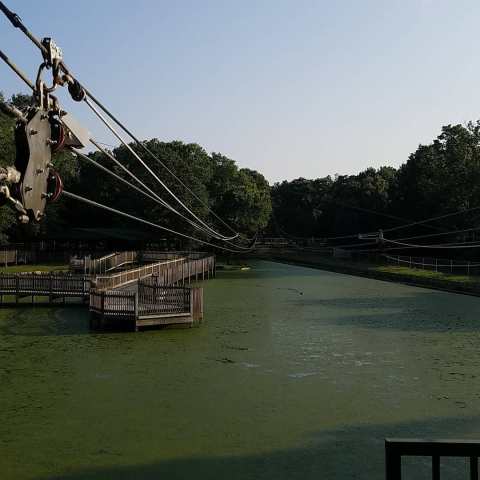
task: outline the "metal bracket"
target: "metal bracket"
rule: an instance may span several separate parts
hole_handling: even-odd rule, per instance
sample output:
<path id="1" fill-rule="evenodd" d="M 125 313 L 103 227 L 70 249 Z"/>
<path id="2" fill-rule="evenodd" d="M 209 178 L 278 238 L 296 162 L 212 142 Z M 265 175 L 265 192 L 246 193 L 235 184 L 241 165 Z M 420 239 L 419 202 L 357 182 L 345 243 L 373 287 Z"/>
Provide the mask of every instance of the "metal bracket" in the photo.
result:
<path id="1" fill-rule="evenodd" d="M 60 117 L 61 122 L 66 128 L 65 145 L 75 148 L 83 148 L 89 144 L 91 136 L 90 132 L 82 126 L 79 123 L 73 116 L 65 112 L 61 112 Z"/>
<path id="2" fill-rule="evenodd" d="M 39 109 L 30 119 L 27 124 L 17 124 L 16 134 L 17 138 L 17 156 L 15 166 L 20 172 L 22 176 L 19 186 L 17 200 L 20 201 L 30 218 L 38 222 L 43 217 L 47 198 L 47 191 L 49 172 L 51 161 L 51 126 L 47 113 Z"/>

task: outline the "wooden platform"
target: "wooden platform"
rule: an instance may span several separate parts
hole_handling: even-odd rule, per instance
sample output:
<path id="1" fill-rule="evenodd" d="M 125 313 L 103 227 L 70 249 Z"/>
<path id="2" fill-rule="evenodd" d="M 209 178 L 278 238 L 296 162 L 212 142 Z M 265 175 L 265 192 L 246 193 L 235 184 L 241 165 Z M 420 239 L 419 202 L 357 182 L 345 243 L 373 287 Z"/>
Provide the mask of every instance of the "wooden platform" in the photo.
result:
<path id="1" fill-rule="evenodd" d="M 0 274 L 0 305 L 11 306 L 26 305 L 25 298 L 31 299 L 31 304 L 40 305 L 48 305 L 60 301 L 64 304 L 74 301 L 82 303 L 88 301 L 92 319 L 91 324 L 93 328 L 104 328 L 114 325 L 120 328 L 137 330 L 142 327 L 175 325 L 190 326 L 201 321 L 203 317 L 203 288 L 189 286 L 192 281 L 209 279 L 215 275 L 215 256 L 198 252 L 191 254 L 181 252 L 182 256 L 168 252 L 148 252 L 148 258 L 152 263 L 117 272 L 107 274 L 103 272 L 135 262 L 139 257 L 138 252 L 117 252 L 90 262 L 89 269 L 92 275 L 42 273 Z"/>

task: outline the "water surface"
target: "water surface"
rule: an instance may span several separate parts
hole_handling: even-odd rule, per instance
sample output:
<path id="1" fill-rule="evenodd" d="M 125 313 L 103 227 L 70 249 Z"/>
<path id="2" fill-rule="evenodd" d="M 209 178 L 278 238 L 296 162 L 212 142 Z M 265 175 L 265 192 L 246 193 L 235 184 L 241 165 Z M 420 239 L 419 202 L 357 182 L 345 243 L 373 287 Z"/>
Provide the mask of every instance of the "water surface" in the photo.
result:
<path id="1" fill-rule="evenodd" d="M 205 322 L 200 328 L 132 333 L 91 333 L 88 329 L 88 312 L 80 308 L 0 310 L 0 478 L 5 479 L 188 479 L 381 479 L 384 475 L 384 437 L 480 438 L 479 398 L 480 334 L 480 299 L 274 263 L 258 262 L 248 271 L 220 272 L 216 279 L 205 283 Z M 445 478 L 466 474 L 464 459 L 444 463 Z M 407 460 L 406 469 L 412 478 L 428 477 L 428 460 L 416 465 Z"/>

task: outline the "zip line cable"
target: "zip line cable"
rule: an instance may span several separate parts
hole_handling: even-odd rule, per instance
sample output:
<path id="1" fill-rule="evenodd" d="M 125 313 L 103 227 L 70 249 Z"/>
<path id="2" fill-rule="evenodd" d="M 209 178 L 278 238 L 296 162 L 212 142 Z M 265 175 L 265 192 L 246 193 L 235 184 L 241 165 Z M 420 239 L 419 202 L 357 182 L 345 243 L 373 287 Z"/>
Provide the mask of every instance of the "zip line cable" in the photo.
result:
<path id="1" fill-rule="evenodd" d="M 476 242 L 468 242 L 452 244 L 427 245 L 405 243 L 397 241 L 384 238 L 384 242 L 412 248 L 417 248 L 440 249 L 455 249 L 476 248 L 480 248 L 480 243 Z"/>
<path id="2" fill-rule="evenodd" d="M 206 228 L 215 233 L 224 240 L 231 240 L 236 238 L 240 235 L 222 219 L 197 195 L 179 178 L 145 145 L 136 138 L 101 102 L 86 88 L 82 86 L 86 95 L 84 99 L 91 109 L 94 106 L 88 101 L 88 97 L 101 109 L 140 146 L 165 169 L 204 206 L 218 219 L 234 233 L 234 236 L 228 237 L 217 232 L 200 219 L 183 204 L 169 188 L 158 179 L 164 188 L 193 216 L 199 221 L 206 226 Z M 18 15 L 11 11 L 0 1 L 0 9 L 7 17 L 15 28 L 19 28 L 40 50 L 43 55 L 48 55 L 48 51 L 45 47 L 24 25 Z M 69 76 L 76 82 L 78 82 L 73 76 L 65 63 L 61 59 L 60 64 L 65 73 Z M 120 139 L 129 150 L 134 153 L 125 142 Z M 22 79 L 26 80 L 18 71 L 13 69 L 20 75 Z M 5 56 L 4 60 L 9 64 L 8 58 Z M 33 85 L 27 82 L 31 88 Z M 140 160 L 144 166 L 144 162 Z"/>
<path id="3" fill-rule="evenodd" d="M 218 237 L 205 229 L 199 226 L 176 210 L 167 203 L 140 181 L 119 162 L 115 158 L 115 163 L 121 167 L 131 175 L 144 187 L 151 192 L 154 196 L 150 195 L 142 190 L 99 164 L 80 152 L 73 149 L 71 149 L 74 154 L 84 159 L 88 159 L 90 163 L 94 164 L 105 172 L 112 175 L 120 181 L 127 184 L 131 187 L 145 195 L 163 206 L 179 215 L 196 228 L 218 239 L 230 244 L 230 242 L 222 237 Z M 12 69 L 32 90 L 34 90 L 34 86 L 25 74 L 18 69 L 15 64 L 9 60 L 7 56 L 0 50 L 0 58 L 6 62 Z M 103 149 L 92 139 L 91 138 L 92 143 L 111 158 L 113 161 L 114 157 L 110 155 Z M 223 248 L 222 247 L 191 237 L 196 241 L 219 248 Z M 253 247 L 246 247 L 238 245 L 232 245 L 242 250 L 251 250 Z M 228 251 L 237 252 L 237 250 L 227 249 Z M 184 235 L 177 232 L 179 236 L 184 236 Z M 157 226 L 160 228 L 166 228 L 164 227 Z M 209 228 L 209 230 L 214 230 Z"/>
<path id="4" fill-rule="evenodd" d="M 91 138 L 91 142 L 118 165 L 123 169 L 152 194 L 153 194 L 164 207 L 176 213 L 197 228 L 203 230 L 202 228 L 198 226 L 172 207 L 154 192 L 150 189 L 111 155 L 110 155 L 103 149 Z M 0 50 L 0 58 L 5 61 L 20 78 L 34 91 L 35 89 L 34 85 L 22 71 Z M 211 235 L 218 239 L 223 240 L 225 239 L 215 236 L 217 235 Z M 73 153 L 79 154 L 80 152 L 77 151 Z M 247 248 L 243 246 L 239 248 Z"/>
<path id="5" fill-rule="evenodd" d="M 132 188 L 146 197 L 160 205 L 165 207 L 165 205 L 154 192 L 148 193 L 115 173 L 81 152 L 74 148 L 70 148 L 71 151 L 80 158 L 88 162 L 95 167 L 112 176 L 124 184 Z M 110 156 L 108 152 L 101 150 L 101 152 L 105 154 L 110 158 L 115 161 L 115 163 L 125 169 L 135 179 L 141 184 L 144 185 L 141 181 L 120 163 L 114 156 Z M 173 209 L 173 211 L 183 217 L 189 224 L 205 233 L 205 230 L 203 229 L 191 220 Z M 249 247 L 237 246 L 243 250 L 251 250 Z M 95 141 L 91 139 L 92 142 L 95 146 Z M 231 246 L 237 247 L 236 244 Z M 149 189 L 145 185 L 145 188 Z M 228 241 L 226 243 L 231 244 Z"/>
<path id="6" fill-rule="evenodd" d="M 416 225 L 418 225 L 441 219 L 463 214 L 473 211 L 479 210 L 480 206 L 462 210 L 446 214 L 417 221 L 391 228 L 383 229 L 383 232 L 390 232 L 410 227 Z M 399 240 L 411 239 L 418 238 L 427 238 L 428 236 L 445 235 L 452 232 L 443 232 L 436 234 L 429 234 L 424 236 L 408 237 Z M 325 238 L 328 240 L 343 239 L 352 238 L 357 238 L 359 234 L 353 235 L 354 234 L 342 236 Z M 370 234 L 373 234 L 377 232 L 367 232 Z"/>
<path id="7" fill-rule="evenodd" d="M 198 225 L 190 219 L 179 212 L 175 209 L 152 190 L 127 168 L 112 154 L 106 150 L 101 147 L 94 139 L 90 139 L 90 141 L 93 145 L 97 147 L 99 151 L 105 155 L 117 165 L 121 168 L 140 185 L 147 191 L 150 193 L 150 198 L 154 197 L 154 201 L 159 204 L 171 211 L 175 213 L 181 217 L 193 226 L 198 229 L 205 232 L 211 234 L 202 227 Z M 79 153 L 77 150 L 75 153 Z"/>
<path id="8" fill-rule="evenodd" d="M 93 206 L 138 222 L 173 234 L 202 244 L 234 253 L 242 253 L 241 251 L 235 250 L 221 245 L 217 245 L 174 230 L 135 216 L 111 207 L 102 204 L 67 191 L 63 191 L 63 195 L 74 200 L 85 203 L 91 206 Z"/>
<path id="9" fill-rule="evenodd" d="M 438 216 L 425 219 L 401 226 L 400 226 L 382 230 L 385 232 L 390 232 L 405 228 L 412 226 L 421 224 L 453 216 L 459 215 L 480 209 L 480 206 L 454 212 Z"/>
<path id="10" fill-rule="evenodd" d="M 400 238 L 394 240 L 400 241 L 418 239 L 425 238 L 429 238 L 438 236 L 442 236 L 451 235 L 459 233 L 465 233 L 480 230 L 480 227 L 474 227 L 470 228 L 461 230 L 457 230 L 446 232 L 433 234 L 429 234 L 417 236 Z"/>
<path id="11" fill-rule="evenodd" d="M 142 142 L 121 122 L 82 84 L 82 86 L 87 96 L 127 134 L 137 144 L 156 161 L 171 175 L 211 213 L 225 226 L 233 233 L 236 234 L 234 238 L 239 235 L 232 227 L 219 216 L 192 190 L 163 162 Z M 85 102 L 92 108 L 91 104 L 85 98 Z"/>
<path id="12" fill-rule="evenodd" d="M 174 193 L 153 171 L 131 147 L 116 130 L 110 123 L 86 97 L 85 102 L 89 107 L 105 125 L 127 149 L 155 179 L 186 211 L 206 228 L 215 237 L 222 240 L 232 240 L 238 237 L 238 234 L 231 237 L 227 237 L 214 230 L 204 222 L 181 201 Z"/>
<path id="13" fill-rule="evenodd" d="M 384 217 L 402 221 L 413 222 L 412 220 L 407 219 L 393 215 L 385 213 L 380 212 L 372 209 L 345 204 L 341 202 L 337 201 L 333 201 L 332 203 L 336 204 L 348 209 L 352 209 L 368 213 L 371 213 L 380 216 L 384 216 Z M 438 230 L 441 230 L 441 228 L 434 226 L 426 225 L 426 229 L 427 228 Z"/>

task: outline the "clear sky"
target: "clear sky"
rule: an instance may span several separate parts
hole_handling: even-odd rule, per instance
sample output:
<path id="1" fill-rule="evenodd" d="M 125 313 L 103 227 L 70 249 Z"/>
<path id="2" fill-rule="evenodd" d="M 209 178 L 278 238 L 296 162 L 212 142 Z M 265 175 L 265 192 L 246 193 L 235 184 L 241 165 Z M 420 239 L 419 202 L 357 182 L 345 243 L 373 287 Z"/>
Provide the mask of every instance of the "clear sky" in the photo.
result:
<path id="1" fill-rule="evenodd" d="M 356 173 L 370 166 L 400 165 L 419 144 L 431 141 L 445 124 L 480 119 L 480 65 L 479 44 L 480 4 L 479 0 L 326 1 L 282 0 L 232 1 L 95 0 L 65 1 L 4 0 L 38 36 L 52 36 L 64 51 L 65 61 L 83 82 L 141 137 L 201 143 L 208 151 L 218 151 L 236 160 L 240 166 L 260 170 L 270 182 L 300 177 L 313 178 L 327 175 Z M 0 18 L 0 47 L 33 78 L 41 56 L 31 43 L 4 18 Z M 93 119 L 83 104 L 73 104 L 65 98 L 65 106 L 90 129 L 98 140 L 113 143 L 112 137 Z M 25 88 L 3 63 L 0 67 L 0 88 L 7 96 Z"/>

